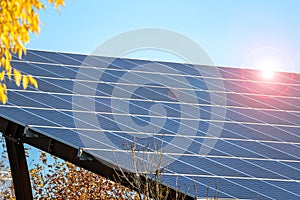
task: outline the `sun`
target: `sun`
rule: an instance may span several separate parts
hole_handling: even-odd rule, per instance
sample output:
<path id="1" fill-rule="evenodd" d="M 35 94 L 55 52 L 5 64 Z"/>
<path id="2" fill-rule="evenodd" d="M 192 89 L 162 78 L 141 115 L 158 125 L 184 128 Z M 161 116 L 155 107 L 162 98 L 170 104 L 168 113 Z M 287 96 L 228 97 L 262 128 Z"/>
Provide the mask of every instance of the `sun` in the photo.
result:
<path id="1" fill-rule="evenodd" d="M 258 70 L 257 78 L 258 77 L 262 78 L 260 79 L 274 80 L 276 79 L 275 75 L 278 74 L 275 72 L 282 71 L 293 71 L 293 64 L 291 58 L 282 50 L 281 49 L 269 46 L 262 46 L 255 49 L 249 53 L 244 61 L 244 67 Z"/>
<path id="2" fill-rule="evenodd" d="M 257 48 L 247 54 L 243 63 L 244 69 L 241 70 L 243 80 L 243 84 L 247 89 L 250 92 L 254 94 L 265 94 L 261 97 L 267 97 L 280 96 L 287 92 L 290 86 L 289 84 L 294 81 L 294 76 L 290 73 L 282 73 L 285 72 L 294 72 L 294 66 L 292 60 L 287 53 L 282 50 L 278 48 L 267 46 L 264 46 Z M 251 69 L 253 70 L 247 70 L 247 68 Z"/>
<path id="3" fill-rule="evenodd" d="M 275 73 L 279 68 L 278 63 L 275 62 L 277 61 L 270 60 L 266 60 L 268 61 L 264 61 L 260 64 L 258 64 L 258 65 L 260 69 L 262 78 L 268 79 L 272 79 L 274 77 Z"/>

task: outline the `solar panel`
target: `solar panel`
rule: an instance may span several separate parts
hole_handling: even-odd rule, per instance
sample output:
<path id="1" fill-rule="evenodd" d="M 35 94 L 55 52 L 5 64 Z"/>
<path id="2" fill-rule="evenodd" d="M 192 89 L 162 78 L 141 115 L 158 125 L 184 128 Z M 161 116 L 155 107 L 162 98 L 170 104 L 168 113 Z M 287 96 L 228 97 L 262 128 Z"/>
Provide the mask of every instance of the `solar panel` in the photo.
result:
<path id="1" fill-rule="evenodd" d="M 131 149 L 134 145 L 140 161 L 150 162 L 145 158 L 151 158 L 152 162 L 157 161 L 157 151 L 163 160 L 160 167 L 164 176 L 164 184 L 169 185 L 193 196 L 201 197 L 212 196 L 217 192 L 219 198 L 259 199 L 300 199 L 300 113 L 300 75 L 292 73 L 277 73 L 273 80 L 262 79 L 259 75 L 260 71 L 232 68 L 127 59 L 30 50 L 22 60 L 15 57 L 12 65 L 23 72 L 33 75 L 39 80 L 39 91 L 31 88 L 25 91 L 8 82 L 10 102 L 0 106 L 0 116 L 65 144 L 93 155 L 111 168 L 120 167 L 125 170 L 145 171 L 144 166 L 133 167 Z"/>

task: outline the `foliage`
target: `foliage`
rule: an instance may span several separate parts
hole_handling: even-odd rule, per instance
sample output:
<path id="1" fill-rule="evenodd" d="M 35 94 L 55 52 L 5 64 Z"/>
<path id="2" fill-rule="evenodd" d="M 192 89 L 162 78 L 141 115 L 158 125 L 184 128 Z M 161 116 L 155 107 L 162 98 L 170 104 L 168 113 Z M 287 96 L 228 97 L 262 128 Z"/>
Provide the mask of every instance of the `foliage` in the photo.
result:
<path id="1" fill-rule="evenodd" d="M 140 162 L 136 159 L 132 159 L 135 167 L 142 167 L 144 172 L 142 173 L 133 173 L 131 177 L 126 177 L 124 171 L 121 171 L 119 175 L 120 181 L 127 179 L 134 190 L 127 188 L 116 182 L 111 181 L 96 174 L 50 155 L 44 152 L 38 150 L 39 154 L 38 159 L 33 159 L 29 163 L 30 175 L 34 199 L 103 199 L 134 200 L 167 199 L 169 192 L 169 188 L 162 187 L 159 183 L 163 180 L 163 174 L 156 170 L 153 174 L 152 171 L 153 168 L 159 168 L 162 163 L 162 154 L 157 151 L 157 154 L 146 162 Z M 15 199 L 13 185 L 10 174 L 6 172 L 5 176 L 0 176 L 1 189 L 0 190 L 0 199 Z M 0 141 L 2 145 L 0 149 L 2 156 L 2 168 L 0 163 L 0 167 L 2 171 L 9 172 L 8 165 L 8 161 L 6 156 L 5 145 L 2 137 Z M 28 156 L 35 152 L 34 151 L 26 149 L 27 160 L 30 160 Z M 137 152 L 131 149 L 133 158 L 139 156 Z M 175 199 L 184 199 L 185 196 L 180 196 L 178 193 Z M 151 174 L 154 181 L 151 181 L 147 175 Z M 153 157 L 156 161 L 154 162 Z"/>
<path id="2" fill-rule="evenodd" d="M 118 199 L 120 200 L 135 199 L 135 193 L 127 188 L 122 186 L 119 184 L 104 178 L 87 170 L 76 166 L 70 163 L 49 155 L 44 152 L 39 151 L 40 153 L 39 160 L 30 167 L 30 175 L 34 199 L 107 199 Z M 7 176 L 0 176 L 1 189 L 0 190 L 0 199 L 14 199 L 13 183 L 10 179 L 9 173 Z M 2 161 L 7 159 L 2 147 Z M 9 163 L 5 162 L 6 166 Z M 6 169 L 8 171 L 7 166 Z"/>
<path id="3" fill-rule="evenodd" d="M 0 0 L 0 68 L 0 100 L 2 103 L 6 103 L 8 99 L 7 94 L 7 89 L 5 81 L 5 74 L 11 81 L 13 73 L 14 81 L 18 87 L 20 86 L 22 81 L 23 86 L 23 90 L 27 88 L 28 84 L 33 85 L 36 89 L 38 86 L 37 81 L 30 75 L 22 74 L 19 70 L 15 69 L 11 66 L 12 54 L 17 54 L 21 58 L 23 54 L 26 54 L 26 49 L 24 45 L 30 41 L 30 33 L 34 33 L 38 35 L 40 29 L 39 25 L 40 23 L 39 16 L 37 12 L 42 9 L 45 9 L 45 5 L 39 0 Z M 48 0 L 48 4 L 54 4 L 54 7 L 58 9 L 58 7 L 64 5 L 64 0 Z"/>
<path id="4" fill-rule="evenodd" d="M 3 137 L 1 137 L 0 140 L 0 181 L 0 199 L 13 199 L 14 197 L 14 193 L 13 186 L 9 169 L 9 165 L 7 156 L 5 143 Z"/>
<path id="5" fill-rule="evenodd" d="M 62 161 L 55 157 L 52 157 L 52 161 L 49 162 L 49 155 L 48 158 L 45 152 L 41 152 L 40 159 L 40 163 L 34 165 L 34 167 L 30 171 L 32 184 L 34 191 L 34 199 L 105 199 L 129 199 L 132 195 L 129 189 L 122 186 L 114 182 L 108 180 L 98 175 L 67 162 Z"/>

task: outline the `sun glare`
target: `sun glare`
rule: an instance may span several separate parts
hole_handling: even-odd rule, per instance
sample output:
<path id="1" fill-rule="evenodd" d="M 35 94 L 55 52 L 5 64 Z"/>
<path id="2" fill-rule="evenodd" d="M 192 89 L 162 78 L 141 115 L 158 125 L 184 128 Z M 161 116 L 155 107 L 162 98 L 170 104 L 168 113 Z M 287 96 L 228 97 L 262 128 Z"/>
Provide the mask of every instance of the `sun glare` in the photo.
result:
<path id="1" fill-rule="evenodd" d="M 261 64 L 260 65 L 261 74 L 263 78 L 269 79 L 273 78 L 274 75 L 276 70 L 278 70 L 278 67 L 276 63 L 272 61 L 266 61 Z"/>
<path id="2" fill-rule="evenodd" d="M 262 77 L 267 79 L 271 79 L 273 77 L 274 73 L 273 71 L 267 70 L 262 70 Z"/>
<path id="3" fill-rule="evenodd" d="M 255 49 L 248 54 L 243 63 L 244 67 L 247 67 L 258 70 L 259 74 L 257 75 L 262 79 L 270 79 L 274 80 L 277 73 L 275 72 L 284 71 L 292 71 L 294 70 L 292 61 L 290 57 L 283 51 L 281 49 L 269 46 L 263 46 L 256 49 Z"/>
<path id="4" fill-rule="evenodd" d="M 291 73 L 290 74 L 281 72 L 294 72 L 293 62 L 287 53 L 278 48 L 267 46 L 262 46 L 250 52 L 246 57 L 243 63 L 243 67 L 252 69 L 256 70 L 250 73 L 247 69 L 241 69 L 242 78 L 247 81 L 242 82 L 249 92 L 257 94 L 262 94 L 279 96 L 284 94 L 289 88 L 289 83 L 293 83 L 294 77 Z M 287 85 L 281 84 L 276 84 L 277 82 L 288 83 Z M 249 82 L 246 80 L 254 80 L 256 83 Z"/>

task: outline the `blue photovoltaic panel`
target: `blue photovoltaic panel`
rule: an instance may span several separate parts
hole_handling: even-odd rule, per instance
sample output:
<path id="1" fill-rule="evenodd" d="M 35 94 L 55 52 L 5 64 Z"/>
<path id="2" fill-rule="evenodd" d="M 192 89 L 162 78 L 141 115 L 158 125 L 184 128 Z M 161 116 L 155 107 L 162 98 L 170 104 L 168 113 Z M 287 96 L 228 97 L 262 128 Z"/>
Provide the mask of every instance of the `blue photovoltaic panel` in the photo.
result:
<path id="1" fill-rule="evenodd" d="M 9 103 L 0 106 L 0 116 L 76 148 L 80 148 L 107 163 L 112 167 L 121 167 L 127 170 L 136 170 L 143 172 L 156 169 L 153 163 L 160 156 L 163 160 L 160 165 L 164 178 L 164 183 L 194 196 L 206 197 L 208 188 L 208 195 L 213 196 L 216 190 L 220 198 L 261 199 L 300 199 L 300 193 L 300 82 L 299 74 L 287 73 L 276 73 L 273 81 L 260 78 L 259 71 L 243 69 L 160 62 L 91 56 L 53 52 L 31 51 L 21 60 L 15 58 L 12 65 L 24 73 L 34 75 L 39 81 L 39 90 L 30 89 L 25 91 L 8 82 L 9 94 Z M 138 159 L 144 161 L 135 167 L 132 164 L 131 148 L 135 145 Z M 197 190 L 192 189 L 195 185 Z M 152 159 L 152 164 L 148 159 Z"/>

